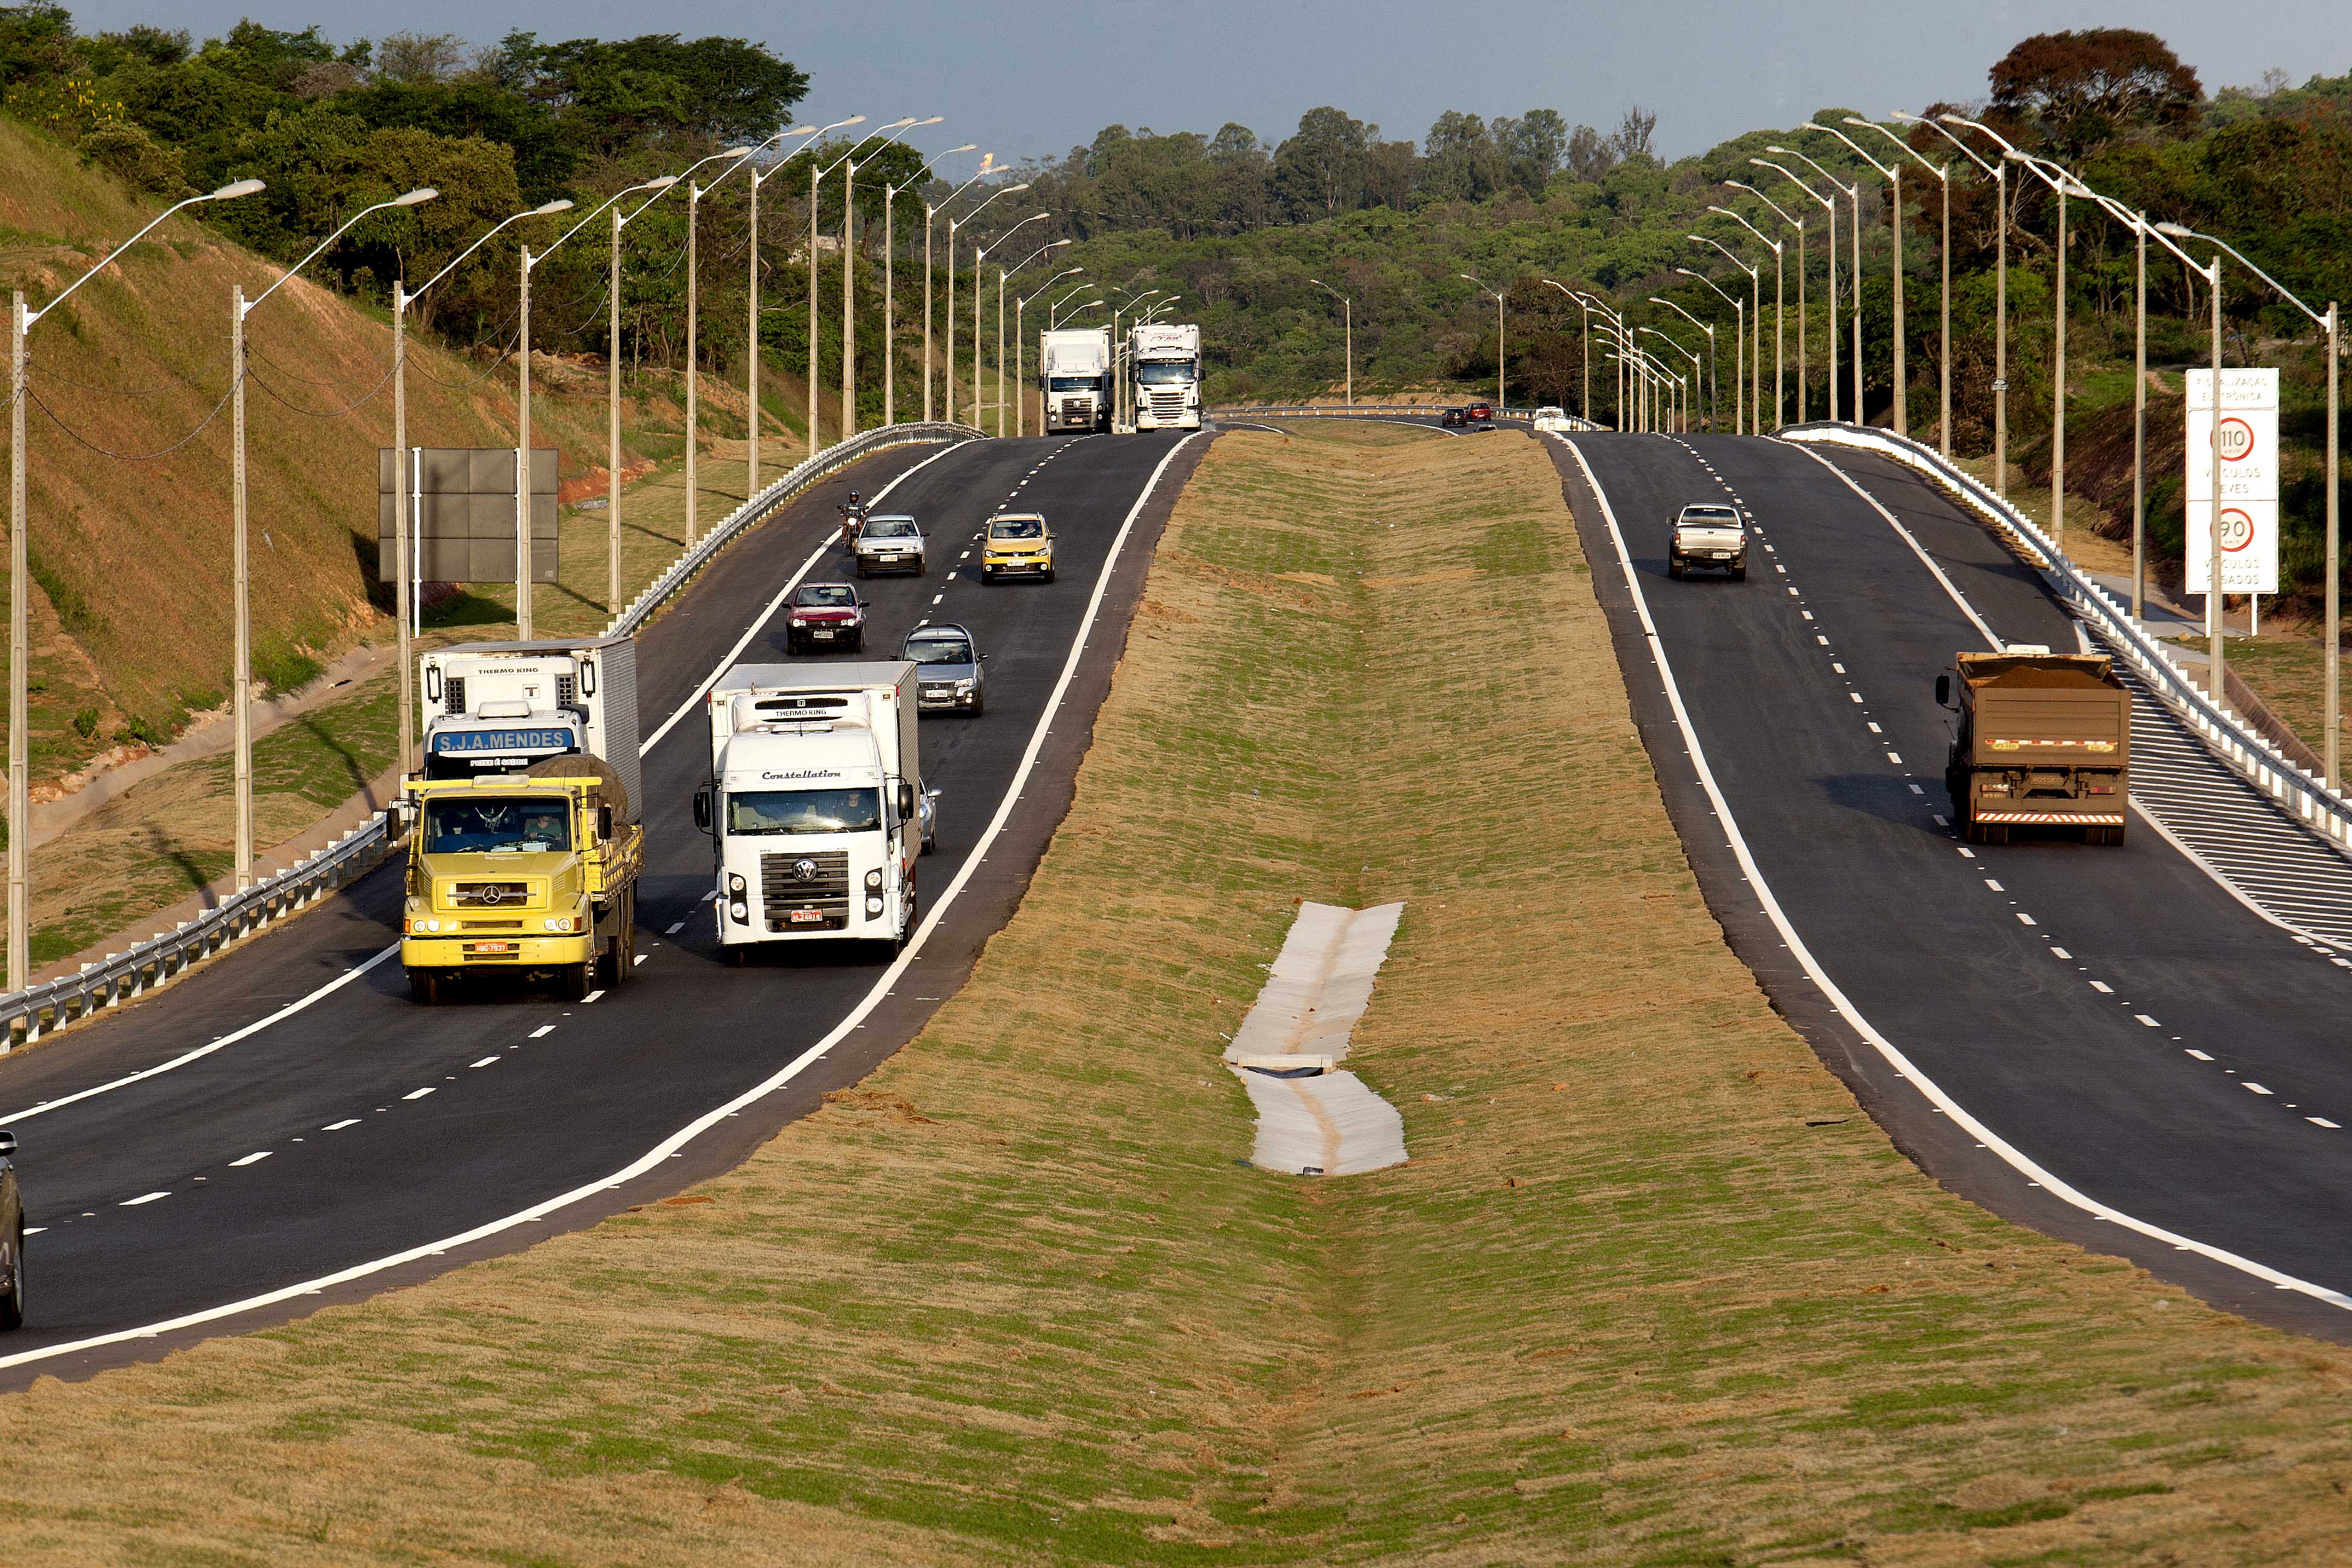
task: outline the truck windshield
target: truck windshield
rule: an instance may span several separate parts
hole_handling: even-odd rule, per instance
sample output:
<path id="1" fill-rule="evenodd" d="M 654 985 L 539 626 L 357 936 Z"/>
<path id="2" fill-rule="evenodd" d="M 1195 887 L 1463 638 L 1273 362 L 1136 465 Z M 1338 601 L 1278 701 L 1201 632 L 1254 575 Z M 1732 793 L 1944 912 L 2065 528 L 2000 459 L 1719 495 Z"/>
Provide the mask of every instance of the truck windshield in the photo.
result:
<path id="1" fill-rule="evenodd" d="M 1188 384 L 1195 379 L 1193 366 L 1191 361 L 1173 362 L 1148 362 L 1138 364 L 1136 374 L 1138 382 L 1144 384 Z"/>
<path id="2" fill-rule="evenodd" d="M 530 853 L 568 851 L 572 847 L 568 802 L 561 796 L 481 800 L 446 798 L 427 801 L 425 810 L 425 851 L 429 854 L 468 853 Z"/>
<path id="3" fill-rule="evenodd" d="M 1088 376 L 1056 376 L 1050 378 L 1049 390 L 1057 393 L 1093 391 L 1099 389 L 1098 378 Z"/>
<path id="4" fill-rule="evenodd" d="M 819 835 L 877 831 L 882 827 L 879 790 L 871 787 L 827 790 L 795 790 L 730 793 L 727 797 L 728 833 L 739 836 Z"/>

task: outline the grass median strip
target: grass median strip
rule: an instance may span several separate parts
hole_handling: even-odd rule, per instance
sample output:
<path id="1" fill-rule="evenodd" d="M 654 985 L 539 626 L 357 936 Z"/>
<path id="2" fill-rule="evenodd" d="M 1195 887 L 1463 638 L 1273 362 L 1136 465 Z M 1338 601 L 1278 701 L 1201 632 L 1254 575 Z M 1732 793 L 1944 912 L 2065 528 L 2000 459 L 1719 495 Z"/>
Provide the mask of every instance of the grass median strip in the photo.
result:
<path id="1" fill-rule="evenodd" d="M 164 1363 L 0 1400 L 12 1477 L 0 1510 L 21 1560 L 705 1562 L 874 1560 L 1850 1562 L 2315 1561 L 2345 1547 L 2352 1355 L 2247 1327 L 2110 1260 L 2017 1231 L 1936 1188 L 1891 1146 L 1767 1005 L 1707 916 L 1658 798 L 1549 462 L 1516 433 L 1463 440 L 1339 424 L 1220 437 L 1176 508 L 1066 819 L 1018 912 L 960 994 L 908 1050 L 719 1180 L 522 1255 Z M 1405 1115 L 1411 1163 L 1334 1183 L 1250 1169 L 1251 1107 L 1218 1059 L 1302 900 L 1407 908 L 1348 1063 Z"/>

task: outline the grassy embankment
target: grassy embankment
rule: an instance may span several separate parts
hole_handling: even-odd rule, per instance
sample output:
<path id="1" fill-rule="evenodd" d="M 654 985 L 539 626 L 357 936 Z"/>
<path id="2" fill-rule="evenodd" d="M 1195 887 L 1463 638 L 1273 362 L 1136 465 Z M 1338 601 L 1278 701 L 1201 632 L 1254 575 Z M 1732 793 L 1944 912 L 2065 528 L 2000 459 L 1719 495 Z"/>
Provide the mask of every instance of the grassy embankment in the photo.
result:
<path id="1" fill-rule="evenodd" d="M 1618 1562 L 2312 1561 L 2347 1548 L 2348 1355 L 2225 1319 L 2126 1267 L 2014 1229 L 1938 1190 L 1901 1157 L 1768 1006 L 1706 912 L 1656 796 L 1551 467 L 1518 435 L 1452 443 L 1404 429 L 1328 427 L 1222 437 L 1175 512 L 1070 814 L 1012 924 L 914 1046 L 719 1182 L 506 1260 L 155 1365 L 0 1399 L 11 1480 L 0 1508 L 16 1560 L 664 1563 L 793 1559 Z M 1404 1111 L 1412 1162 L 1360 1180 L 1307 1182 L 1249 1169 L 1250 1108 L 1215 1058 L 1301 898 L 1408 906 L 1350 1064 Z"/>

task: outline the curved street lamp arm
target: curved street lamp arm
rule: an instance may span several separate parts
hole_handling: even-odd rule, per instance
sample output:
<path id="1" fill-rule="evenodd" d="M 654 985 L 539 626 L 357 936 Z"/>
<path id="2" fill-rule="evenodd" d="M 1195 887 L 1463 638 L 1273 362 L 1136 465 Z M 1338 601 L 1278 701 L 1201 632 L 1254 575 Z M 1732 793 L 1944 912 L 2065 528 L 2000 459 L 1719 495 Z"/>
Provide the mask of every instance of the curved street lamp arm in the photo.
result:
<path id="1" fill-rule="evenodd" d="M 237 198 L 267 189 L 266 183 L 256 178 L 235 182 L 210 192 L 189 197 L 165 209 L 127 240 L 117 246 L 55 298 L 37 310 L 27 309 L 26 321 L 27 328 L 49 310 L 59 305 L 84 283 L 102 272 L 154 228 L 184 207 L 217 200 Z"/>
<path id="2" fill-rule="evenodd" d="M 555 241 L 530 258 L 530 265 L 534 267 L 547 256 L 582 230 L 590 223 L 625 196 L 648 188 L 657 182 L 646 182 L 622 188 L 590 212 Z M 675 183 L 677 176 L 660 176 L 662 182 Z"/>
<path id="3" fill-rule="evenodd" d="M 1742 182 L 1727 180 L 1720 183 L 1728 187 L 1741 189 L 1756 196 L 1772 209 L 1784 222 L 1801 228 L 1801 221 L 1788 212 L 1761 189 Z M 1709 208 L 1735 217 L 1741 216 L 1727 208 Z M 1759 232 L 1759 238 L 1763 237 L 1759 231 L 1755 231 L 1750 224 L 1751 232 Z M 1751 163 L 1763 162 L 1752 158 Z"/>
<path id="4" fill-rule="evenodd" d="M 1781 155 L 1795 157 L 1805 163 L 1830 184 L 1832 190 L 1847 195 L 1851 199 L 1858 196 L 1859 184 L 1848 184 L 1842 182 L 1816 161 L 1801 151 L 1774 144 L 1768 147 L 1767 151 Z"/>
<path id="5" fill-rule="evenodd" d="M 1746 302 L 1736 300 L 1711 279 L 1706 275 L 1687 268 L 1676 268 L 1677 273 L 1695 279 L 1704 284 L 1738 310 L 1744 310 Z"/>
<path id="6" fill-rule="evenodd" d="M 243 302 L 241 310 L 247 315 L 273 292 L 315 260 L 362 219 L 376 212 L 396 207 L 414 206 L 436 198 L 439 193 L 435 187 L 424 186 L 361 209 L 327 237 L 312 250 L 259 294 Z"/>
<path id="7" fill-rule="evenodd" d="M 2284 286 L 2232 246 L 2213 237 L 2180 225 L 2158 223 L 2151 226 L 2151 230 L 2161 237 L 2171 236 L 2196 240 L 2213 245 L 2264 281 L 2284 299 L 2302 311 L 2315 324 L 2324 328 L 2328 324 L 2328 316 L 2315 311 Z"/>
<path id="8" fill-rule="evenodd" d="M 832 130 L 863 122 L 863 116 L 854 116 L 845 121 L 824 127 L 797 127 L 780 132 L 769 142 L 781 141 L 784 136 L 798 135 L 812 138 L 822 135 Z M 788 158 L 776 161 L 763 169 L 754 168 L 750 177 L 754 190 L 790 165 Z M 812 144 L 804 141 L 803 148 L 796 150 L 793 157 Z"/>
<path id="9" fill-rule="evenodd" d="M 1781 165 L 1759 158 L 1750 158 L 1750 163 L 1781 174 L 1807 195 L 1827 209 L 1833 213 L 1833 198 L 1823 196 L 1814 191 L 1801 178 Z M 1835 186 L 1835 183 L 1832 182 L 1833 188 L 1843 188 Z"/>
<path id="10" fill-rule="evenodd" d="M 1650 296 L 1650 302 L 1669 308 L 1706 333 L 1710 341 L 1716 336 L 1715 325 L 1699 321 L 1696 318 L 1677 303 L 1661 297 Z"/>
<path id="11" fill-rule="evenodd" d="M 1882 178 L 1892 181 L 1895 176 L 1893 170 L 1879 163 L 1851 138 L 1833 127 L 1808 121 L 1799 129 L 1822 132 L 1835 137 L 1881 174 Z"/>
<path id="12" fill-rule="evenodd" d="M 1921 116 L 1896 111 L 1890 116 L 1898 122 L 1923 126 L 1943 137 L 1989 177 L 1995 176 L 1995 165 L 1979 155 L 1942 124 Z"/>
<path id="13" fill-rule="evenodd" d="M 1907 155 L 1942 181 L 1948 183 L 1949 167 L 1940 167 L 1929 161 L 1884 126 L 1874 121 L 1857 117 L 1846 117 L 1845 123 L 1856 127 L 1874 130 L 1884 136 L 1901 153 Z"/>
<path id="14" fill-rule="evenodd" d="M 487 230 L 425 283 L 413 290 L 404 290 L 406 299 L 414 300 L 447 277 L 459 265 L 497 234 L 513 224 L 530 217 L 551 215 L 571 209 L 572 204 L 569 198 L 560 198 L 535 208 L 513 215 Z"/>

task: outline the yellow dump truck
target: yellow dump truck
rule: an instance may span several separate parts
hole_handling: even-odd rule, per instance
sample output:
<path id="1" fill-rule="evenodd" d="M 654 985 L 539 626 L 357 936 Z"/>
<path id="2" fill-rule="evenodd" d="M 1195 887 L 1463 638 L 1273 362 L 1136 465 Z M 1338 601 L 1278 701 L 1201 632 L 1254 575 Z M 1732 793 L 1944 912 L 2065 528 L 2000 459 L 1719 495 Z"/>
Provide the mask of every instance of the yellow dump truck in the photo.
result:
<path id="1" fill-rule="evenodd" d="M 554 979 L 571 1001 L 622 983 L 634 967 L 634 892 L 643 858 L 644 828 L 630 820 L 625 794 L 615 773 L 597 758 L 575 755 L 543 759 L 530 772 L 453 780 L 411 780 L 405 786 L 415 811 L 410 842 L 401 957 L 416 1001 L 441 1001 L 459 979 L 493 972 L 535 980 Z"/>
<path id="2" fill-rule="evenodd" d="M 1958 713 L 1958 726 L 1948 758 L 1947 781 L 1956 821 L 1970 843 L 2006 844 L 2013 827 L 2080 831 L 2090 845 L 2123 844 L 2128 797 L 2130 696 L 2106 655 L 2056 655 L 2042 646 L 2012 645 L 2000 653 L 1959 653 L 1955 672 L 1937 677 L 1937 700 Z"/>

